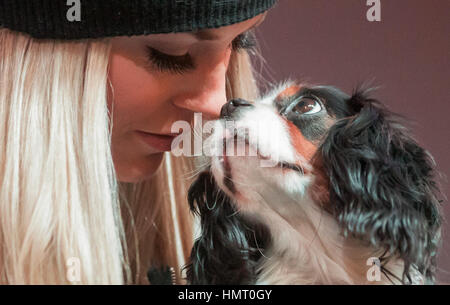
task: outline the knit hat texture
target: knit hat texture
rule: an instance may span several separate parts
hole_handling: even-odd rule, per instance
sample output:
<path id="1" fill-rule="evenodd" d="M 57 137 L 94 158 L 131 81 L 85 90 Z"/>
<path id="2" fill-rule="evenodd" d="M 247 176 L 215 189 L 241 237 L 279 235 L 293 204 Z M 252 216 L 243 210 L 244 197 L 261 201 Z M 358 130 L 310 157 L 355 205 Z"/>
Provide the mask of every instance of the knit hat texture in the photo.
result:
<path id="1" fill-rule="evenodd" d="M 146 35 L 160 33 L 185 32 L 225 26 L 244 21 L 260 14 L 272 7 L 277 0 L 0 0 L 0 26 L 12 30 L 26 33 L 36 38 L 61 39 L 78 39 L 120 36 Z"/>

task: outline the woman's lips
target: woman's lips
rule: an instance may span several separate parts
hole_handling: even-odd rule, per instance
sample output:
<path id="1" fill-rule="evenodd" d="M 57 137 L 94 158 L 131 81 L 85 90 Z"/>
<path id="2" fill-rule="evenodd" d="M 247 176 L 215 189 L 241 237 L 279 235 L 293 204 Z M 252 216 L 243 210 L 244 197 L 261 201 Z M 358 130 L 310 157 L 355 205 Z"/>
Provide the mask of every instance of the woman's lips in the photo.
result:
<path id="1" fill-rule="evenodd" d="M 141 131 L 137 131 L 137 133 L 142 140 L 144 142 L 149 146 L 153 148 L 162 152 L 165 151 L 170 151 L 172 142 L 175 138 L 178 135 L 162 135 L 149 133 Z"/>

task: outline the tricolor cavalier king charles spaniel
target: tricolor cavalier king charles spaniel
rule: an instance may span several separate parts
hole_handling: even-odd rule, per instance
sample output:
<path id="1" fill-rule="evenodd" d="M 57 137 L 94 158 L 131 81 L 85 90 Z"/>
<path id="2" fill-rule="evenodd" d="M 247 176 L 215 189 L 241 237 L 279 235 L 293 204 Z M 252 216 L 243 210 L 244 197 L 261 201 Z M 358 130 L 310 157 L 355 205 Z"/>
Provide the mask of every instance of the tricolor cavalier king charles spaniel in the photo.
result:
<path id="1" fill-rule="evenodd" d="M 220 119 L 214 122 L 214 131 L 207 140 L 212 152 L 211 164 L 190 187 L 188 199 L 192 210 L 200 216 L 201 235 L 195 242 L 187 269 L 187 279 L 189 284 L 360 284 L 395 283 L 410 284 L 433 283 L 435 278 L 436 252 L 440 242 L 441 215 L 433 159 L 409 134 L 401 117 L 387 110 L 382 104 L 368 96 L 368 91 L 357 90 L 350 96 L 333 87 L 325 86 L 309 87 L 286 82 L 257 102 L 250 102 L 239 99 L 232 100 L 223 106 Z M 224 146 L 244 141 L 246 155 L 229 155 Z M 226 128 L 226 121 L 233 121 L 237 127 L 233 133 Z M 274 166 L 261 166 L 262 160 Z M 250 149 L 257 152 L 249 156 Z"/>

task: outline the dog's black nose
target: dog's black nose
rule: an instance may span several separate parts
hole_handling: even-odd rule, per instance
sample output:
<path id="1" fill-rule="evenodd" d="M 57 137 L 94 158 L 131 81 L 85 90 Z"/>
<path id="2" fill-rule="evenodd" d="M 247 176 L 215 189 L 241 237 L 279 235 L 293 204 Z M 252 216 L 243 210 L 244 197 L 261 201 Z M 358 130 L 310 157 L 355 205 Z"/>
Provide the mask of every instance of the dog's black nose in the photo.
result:
<path id="1" fill-rule="evenodd" d="M 237 99 L 233 99 L 224 104 L 221 109 L 220 116 L 221 118 L 225 118 L 230 117 L 237 107 L 242 106 L 254 106 L 249 102 L 239 98 Z"/>

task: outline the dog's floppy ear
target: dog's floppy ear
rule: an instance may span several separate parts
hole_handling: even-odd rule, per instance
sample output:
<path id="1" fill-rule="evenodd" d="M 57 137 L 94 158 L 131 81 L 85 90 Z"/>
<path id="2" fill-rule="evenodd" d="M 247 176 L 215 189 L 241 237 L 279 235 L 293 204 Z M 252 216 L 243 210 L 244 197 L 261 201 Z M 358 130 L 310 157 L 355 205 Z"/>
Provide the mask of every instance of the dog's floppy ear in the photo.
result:
<path id="1" fill-rule="evenodd" d="M 440 230 L 441 220 L 439 203 L 436 197 L 439 191 L 434 180 L 434 162 L 430 154 L 416 143 L 401 122 L 400 117 L 388 111 L 377 101 L 368 97 L 366 93 L 357 89 L 347 102 L 354 115 L 339 120 L 333 125 L 319 149 L 319 155 L 323 160 L 323 165 L 329 178 L 331 207 L 337 219 L 344 229 L 344 233 L 370 242 L 374 247 L 385 250 L 389 257 L 400 257 L 405 263 L 402 282 L 410 282 L 410 267 L 416 267 L 430 282 L 434 281 L 436 253 L 440 238 Z"/>
<path id="2" fill-rule="evenodd" d="M 206 171 L 201 173 L 191 186 L 188 193 L 188 200 L 192 211 L 200 216 L 201 235 L 195 242 L 191 254 L 189 263 L 186 267 L 187 280 L 189 284 L 252 284 L 255 280 L 255 263 L 260 256 L 257 246 L 263 246 L 265 241 L 259 237 L 264 236 L 263 227 L 255 224 L 241 216 L 236 210 L 229 198 L 216 184 L 210 171 Z"/>

